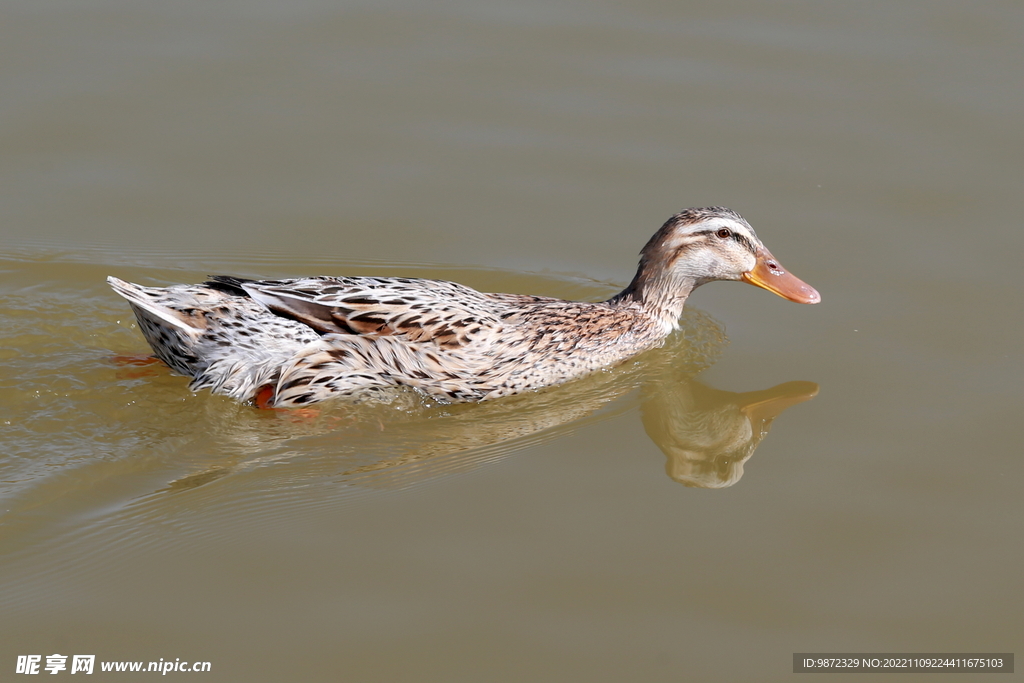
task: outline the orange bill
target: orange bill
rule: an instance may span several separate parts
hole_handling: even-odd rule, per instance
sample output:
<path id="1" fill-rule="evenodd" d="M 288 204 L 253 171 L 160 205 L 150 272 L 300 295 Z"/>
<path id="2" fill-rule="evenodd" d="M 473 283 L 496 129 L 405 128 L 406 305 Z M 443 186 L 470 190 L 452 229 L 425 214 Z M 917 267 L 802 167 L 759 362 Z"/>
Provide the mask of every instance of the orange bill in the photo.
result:
<path id="1" fill-rule="evenodd" d="M 821 299 L 820 295 L 815 289 L 782 268 L 776 259 L 766 250 L 760 250 L 757 256 L 757 261 L 755 267 L 742 275 L 742 280 L 754 285 L 765 289 L 791 301 L 807 304 L 819 303 Z"/>

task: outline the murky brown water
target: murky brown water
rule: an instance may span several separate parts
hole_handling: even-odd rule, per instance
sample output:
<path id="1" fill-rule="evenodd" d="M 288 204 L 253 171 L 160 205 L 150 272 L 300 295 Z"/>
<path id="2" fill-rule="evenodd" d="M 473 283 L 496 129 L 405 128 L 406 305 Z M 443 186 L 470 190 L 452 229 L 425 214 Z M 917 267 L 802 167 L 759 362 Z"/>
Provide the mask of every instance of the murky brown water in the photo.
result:
<path id="1" fill-rule="evenodd" d="M 1020 288 L 1024 9 L 1017 3 L 602 3 L 564 2 L 160 3 L 89 0 L 75 3 L 7 2 L 0 25 L 0 244 L 0 671 L 13 673 L 18 655 L 95 654 L 98 661 L 209 660 L 204 680 L 570 681 L 789 680 L 793 651 L 1012 652 L 1023 635 L 1019 412 L 1024 398 Z M 314 414 L 264 413 L 188 389 L 169 372 L 114 364 L 111 356 L 147 351 L 126 306 L 102 281 L 107 274 L 153 284 L 196 281 L 211 272 L 274 278 L 307 274 L 403 274 L 454 279 L 481 289 L 599 299 L 630 278 L 639 247 L 668 215 L 686 205 L 729 205 L 747 216 L 776 257 L 823 293 L 819 307 L 797 306 L 750 287 L 716 283 L 696 292 L 681 335 L 635 361 L 564 387 L 477 406 L 432 406 L 406 395 L 389 404 L 333 404 Z"/>

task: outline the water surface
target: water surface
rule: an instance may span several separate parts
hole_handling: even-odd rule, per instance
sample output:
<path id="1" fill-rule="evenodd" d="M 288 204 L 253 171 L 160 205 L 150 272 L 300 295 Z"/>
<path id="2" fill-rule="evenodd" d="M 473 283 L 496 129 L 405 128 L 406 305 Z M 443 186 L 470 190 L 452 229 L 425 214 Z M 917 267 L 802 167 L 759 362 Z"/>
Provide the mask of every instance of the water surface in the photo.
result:
<path id="1" fill-rule="evenodd" d="M 0 30 L 0 406 L 0 670 L 12 671 L 18 654 L 95 654 L 98 660 L 210 660 L 209 680 L 643 681 L 789 680 L 792 652 L 1010 652 L 1021 642 L 1021 451 L 1017 423 L 1024 392 L 1017 272 L 1024 245 L 1020 172 L 1024 11 L 1016 3 L 582 3 L 578 2 L 168 3 L 92 0 L 74 3 L 7 2 Z M 107 274 L 147 284 L 199 281 L 211 272 L 270 278 L 318 274 L 397 274 L 453 279 L 481 289 L 589 299 L 605 298 L 631 278 L 638 249 L 667 216 L 686 206 L 714 204 L 739 210 L 783 264 L 823 293 L 820 306 L 798 306 L 741 284 L 715 283 L 695 292 L 680 335 L 629 363 L 563 387 L 482 405 L 438 406 L 406 394 L 389 403 L 334 404 L 312 413 L 266 413 L 188 389 L 167 370 L 120 365 L 112 358 L 147 351 L 126 305 L 102 281 Z"/>

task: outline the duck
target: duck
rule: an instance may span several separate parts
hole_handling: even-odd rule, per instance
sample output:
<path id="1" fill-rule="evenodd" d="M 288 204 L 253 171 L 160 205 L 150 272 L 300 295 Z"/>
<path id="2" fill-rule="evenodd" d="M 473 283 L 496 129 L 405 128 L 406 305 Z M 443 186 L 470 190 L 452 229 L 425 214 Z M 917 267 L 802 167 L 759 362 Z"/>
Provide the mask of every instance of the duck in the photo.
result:
<path id="1" fill-rule="evenodd" d="M 452 281 L 402 277 L 309 277 L 294 279 L 258 280 L 218 275 L 201 284 L 146 287 L 108 276 L 110 287 L 127 300 L 156 359 L 191 379 L 190 390 L 207 390 L 264 408 L 293 408 L 343 396 L 407 386 L 443 404 L 484 401 L 561 384 L 614 365 L 660 345 L 676 328 L 687 298 L 695 288 L 715 280 L 743 281 L 800 304 L 820 303 L 820 293 L 783 268 L 739 213 L 724 207 L 688 208 L 670 217 L 643 247 L 634 277 L 624 289 L 605 301 L 593 302 L 504 293 L 484 293 Z"/>

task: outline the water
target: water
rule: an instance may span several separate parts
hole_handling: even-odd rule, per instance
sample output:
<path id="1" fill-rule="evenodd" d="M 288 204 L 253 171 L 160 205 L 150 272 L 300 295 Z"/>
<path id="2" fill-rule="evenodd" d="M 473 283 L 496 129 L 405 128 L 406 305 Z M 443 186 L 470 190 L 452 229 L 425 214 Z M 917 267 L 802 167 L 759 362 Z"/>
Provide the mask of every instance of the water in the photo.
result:
<path id="1" fill-rule="evenodd" d="M 0 361 L 0 670 L 12 671 L 19 654 L 95 654 L 98 661 L 211 661 L 210 680 L 788 680 L 793 652 L 1010 652 L 1022 638 L 1019 409 L 1024 399 L 1016 275 L 1022 250 L 1020 172 L 1024 11 L 1014 3 L 578 3 L 175 3 L 7 3 L 0 29 Z M 112 357 L 147 351 L 126 304 L 102 282 L 107 274 L 146 284 L 199 281 L 210 272 L 274 278 L 314 274 L 397 274 L 452 279 L 482 290 L 603 299 L 631 278 L 638 249 L 667 216 L 687 205 L 728 205 L 743 214 L 782 263 L 823 294 L 819 306 L 798 306 L 751 287 L 717 282 L 695 292 L 680 335 L 635 361 L 563 387 L 482 405 L 436 406 L 405 395 L 388 404 L 329 405 L 314 413 L 265 413 L 188 389 L 167 370 L 120 365 Z"/>

